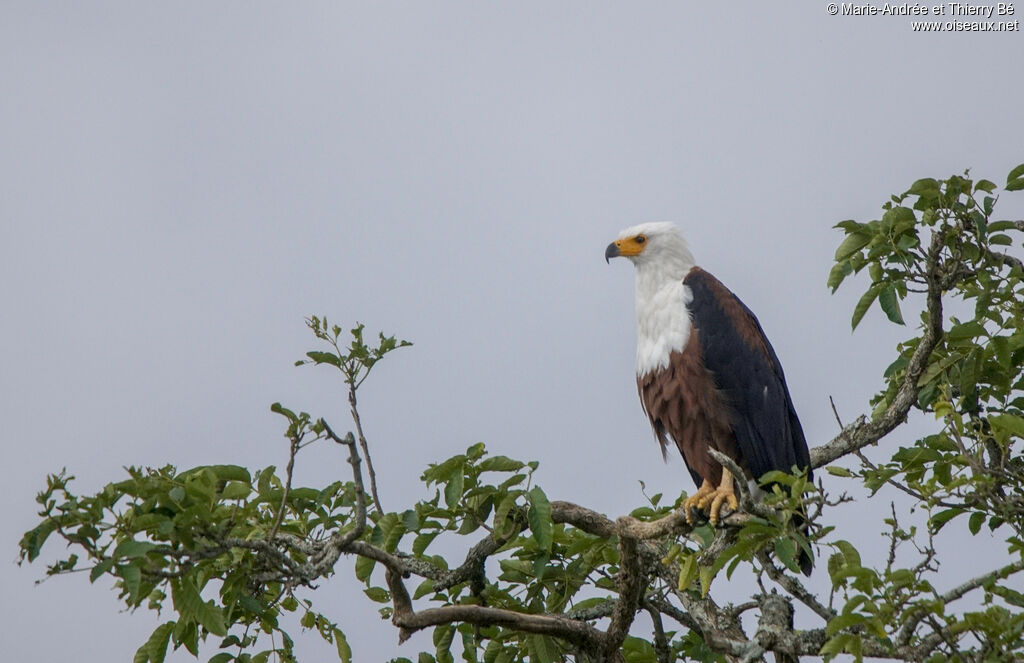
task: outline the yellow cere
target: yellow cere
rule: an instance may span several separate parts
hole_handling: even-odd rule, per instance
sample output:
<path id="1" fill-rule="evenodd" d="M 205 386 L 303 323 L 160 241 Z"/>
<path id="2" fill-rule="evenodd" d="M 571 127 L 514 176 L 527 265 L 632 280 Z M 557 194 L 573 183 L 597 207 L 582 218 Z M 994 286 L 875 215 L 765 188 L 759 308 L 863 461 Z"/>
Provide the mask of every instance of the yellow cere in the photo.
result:
<path id="1" fill-rule="evenodd" d="M 647 239 L 645 235 L 641 234 L 631 238 L 616 240 L 614 244 L 617 248 L 620 256 L 634 256 L 639 254 L 643 251 Z"/>

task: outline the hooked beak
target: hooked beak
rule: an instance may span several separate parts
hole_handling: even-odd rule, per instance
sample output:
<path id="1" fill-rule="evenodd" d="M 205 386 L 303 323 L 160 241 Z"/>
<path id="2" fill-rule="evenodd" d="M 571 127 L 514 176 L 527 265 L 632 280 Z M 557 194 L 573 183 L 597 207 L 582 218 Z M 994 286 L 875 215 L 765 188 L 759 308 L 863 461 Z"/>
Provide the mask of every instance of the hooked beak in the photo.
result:
<path id="1" fill-rule="evenodd" d="M 610 258 L 616 257 L 620 256 L 620 252 L 618 242 L 612 242 L 607 246 L 605 253 L 606 263 L 610 263 Z"/>

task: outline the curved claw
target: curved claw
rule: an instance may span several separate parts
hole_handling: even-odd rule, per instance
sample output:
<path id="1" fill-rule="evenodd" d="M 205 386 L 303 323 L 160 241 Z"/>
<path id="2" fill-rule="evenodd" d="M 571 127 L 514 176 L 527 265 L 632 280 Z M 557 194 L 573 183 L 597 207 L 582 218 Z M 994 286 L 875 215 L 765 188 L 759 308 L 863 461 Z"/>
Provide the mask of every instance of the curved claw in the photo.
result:
<path id="1" fill-rule="evenodd" d="M 696 519 L 694 515 L 695 510 L 703 511 L 708 497 L 716 492 L 714 485 L 705 480 L 694 495 L 687 497 L 683 502 L 682 506 L 688 524 L 694 525 Z"/>
<path id="2" fill-rule="evenodd" d="M 716 526 L 721 519 L 721 511 L 723 506 L 728 506 L 733 511 L 738 511 L 739 507 L 737 498 L 734 491 L 732 474 L 723 468 L 722 478 L 719 487 L 705 480 L 694 495 L 684 500 L 683 505 L 687 521 L 690 525 L 694 524 L 693 510 L 699 510 L 707 513 L 711 524 Z"/>
<path id="3" fill-rule="evenodd" d="M 738 511 L 738 501 L 732 490 L 719 489 L 714 492 L 709 511 L 709 519 L 712 525 L 717 525 L 720 520 L 720 512 L 723 506 L 728 505 L 732 511 Z"/>

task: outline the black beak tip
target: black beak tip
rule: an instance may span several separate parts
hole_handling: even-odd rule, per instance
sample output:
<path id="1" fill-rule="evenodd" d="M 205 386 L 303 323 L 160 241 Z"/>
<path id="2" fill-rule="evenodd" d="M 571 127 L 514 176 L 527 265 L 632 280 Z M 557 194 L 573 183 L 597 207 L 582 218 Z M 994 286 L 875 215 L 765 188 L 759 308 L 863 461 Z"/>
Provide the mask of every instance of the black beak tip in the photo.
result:
<path id="1" fill-rule="evenodd" d="M 606 263 L 610 263 L 610 258 L 619 256 L 619 250 L 615 243 L 610 243 L 606 249 L 605 253 Z"/>

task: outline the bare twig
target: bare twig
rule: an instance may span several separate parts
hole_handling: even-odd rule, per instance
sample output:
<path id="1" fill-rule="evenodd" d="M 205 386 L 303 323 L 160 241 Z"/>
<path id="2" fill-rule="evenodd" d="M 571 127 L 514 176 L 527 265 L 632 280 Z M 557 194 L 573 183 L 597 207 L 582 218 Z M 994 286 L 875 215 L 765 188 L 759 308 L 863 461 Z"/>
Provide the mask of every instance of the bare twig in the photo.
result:
<path id="1" fill-rule="evenodd" d="M 357 402 L 356 393 L 357 385 L 350 384 L 348 397 L 351 415 L 355 426 L 359 444 L 366 461 L 370 483 L 371 493 L 376 511 L 382 515 L 384 512 L 377 492 L 375 472 L 369 452 L 367 442 L 361 425 L 361 421 L 357 406 Z"/>
<path id="2" fill-rule="evenodd" d="M 354 527 L 346 532 L 340 530 L 330 537 L 321 551 L 312 560 L 319 575 L 332 568 L 342 552 L 347 546 L 361 537 L 366 528 L 366 503 L 365 494 L 360 467 L 360 459 L 352 433 L 348 433 L 344 438 L 338 437 L 326 422 L 321 418 L 325 431 L 332 440 L 349 448 L 349 462 L 352 466 L 354 487 L 356 496 L 356 510 Z"/>
<path id="3" fill-rule="evenodd" d="M 649 614 L 653 625 L 653 645 L 657 657 L 658 663 L 672 663 L 672 658 L 671 651 L 668 640 L 666 636 L 660 612 L 652 605 L 645 601 L 645 608 Z"/>
<path id="4" fill-rule="evenodd" d="M 282 495 L 281 503 L 276 517 L 267 539 L 274 539 L 278 532 L 282 522 L 291 488 L 294 468 L 295 458 L 300 447 L 301 440 L 297 434 L 291 437 L 289 447 L 289 459 L 286 470 L 286 480 Z"/>
<path id="5" fill-rule="evenodd" d="M 832 396 L 829 394 L 829 400 L 831 407 L 833 413 L 836 421 L 840 428 L 840 430 L 844 428 L 840 417 L 838 413 L 836 405 Z"/>

